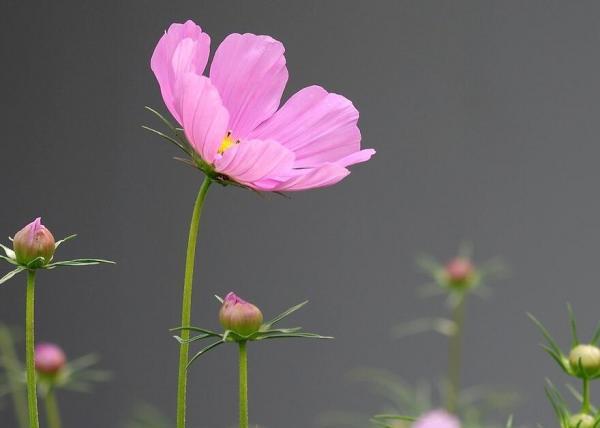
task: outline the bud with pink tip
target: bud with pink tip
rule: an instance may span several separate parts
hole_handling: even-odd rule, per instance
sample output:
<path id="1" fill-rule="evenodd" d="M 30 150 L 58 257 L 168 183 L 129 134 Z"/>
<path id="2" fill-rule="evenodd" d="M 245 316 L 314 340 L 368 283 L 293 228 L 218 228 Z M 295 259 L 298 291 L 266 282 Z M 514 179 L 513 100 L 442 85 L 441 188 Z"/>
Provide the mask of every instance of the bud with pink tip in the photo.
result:
<path id="1" fill-rule="evenodd" d="M 412 426 L 412 428 L 460 428 L 460 421 L 453 415 L 449 413 L 444 410 L 433 410 L 421 416 Z"/>
<path id="2" fill-rule="evenodd" d="M 27 265 L 42 256 L 43 259 L 36 267 L 44 266 L 50 262 L 54 254 L 56 246 L 55 240 L 52 234 L 41 222 L 41 218 L 38 217 L 32 222 L 16 233 L 13 239 L 13 247 L 17 262 L 23 265 Z"/>
<path id="3" fill-rule="evenodd" d="M 37 372 L 43 375 L 54 375 L 60 371 L 66 364 L 66 356 L 62 349 L 57 345 L 50 343 L 40 343 L 35 348 L 35 355 L 34 359 Z"/>
<path id="4" fill-rule="evenodd" d="M 445 275 L 450 284 L 456 286 L 461 286 L 468 285 L 472 280 L 475 273 L 475 269 L 472 263 L 468 258 L 458 257 L 445 264 L 444 271 Z"/>
<path id="5" fill-rule="evenodd" d="M 230 330 L 242 336 L 248 336 L 258 331 L 262 324 L 263 320 L 263 315 L 259 308 L 252 304 L 243 300 L 234 293 L 230 291 L 225 298 L 222 306 L 219 312 L 219 319 L 221 324 L 226 330 Z"/>

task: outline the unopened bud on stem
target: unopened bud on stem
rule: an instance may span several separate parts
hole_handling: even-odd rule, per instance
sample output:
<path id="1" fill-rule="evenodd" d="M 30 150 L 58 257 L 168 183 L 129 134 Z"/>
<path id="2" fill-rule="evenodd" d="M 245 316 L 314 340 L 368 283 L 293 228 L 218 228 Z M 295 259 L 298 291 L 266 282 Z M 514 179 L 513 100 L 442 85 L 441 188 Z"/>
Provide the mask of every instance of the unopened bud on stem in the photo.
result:
<path id="1" fill-rule="evenodd" d="M 572 368 L 578 376 L 583 376 L 585 377 L 593 375 L 600 372 L 600 348 L 593 345 L 585 344 L 581 344 L 572 349 L 569 355 L 569 362 Z"/>
<path id="2" fill-rule="evenodd" d="M 38 217 L 32 222 L 16 233 L 13 239 L 13 247 L 17 262 L 23 265 L 27 265 L 39 257 L 43 257 L 43 261 L 41 261 L 37 267 L 42 266 L 50 262 L 54 254 L 56 245 L 55 240 L 52 234 L 41 222 L 41 218 Z"/>
<path id="3" fill-rule="evenodd" d="M 219 312 L 219 319 L 221 324 L 226 330 L 230 330 L 242 336 L 247 336 L 258 331 L 262 324 L 263 320 L 263 315 L 259 308 L 252 304 L 243 300 L 234 293 L 230 291 L 225 298 L 222 306 Z"/>

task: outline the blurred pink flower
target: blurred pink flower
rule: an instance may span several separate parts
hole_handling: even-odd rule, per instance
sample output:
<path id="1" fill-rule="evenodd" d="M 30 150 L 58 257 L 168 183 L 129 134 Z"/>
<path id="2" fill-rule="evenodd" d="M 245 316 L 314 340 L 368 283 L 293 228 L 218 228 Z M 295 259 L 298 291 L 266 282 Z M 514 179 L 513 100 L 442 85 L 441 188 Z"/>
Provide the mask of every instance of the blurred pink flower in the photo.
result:
<path id="1" fill-rule="evenodd" d="M 413 424 L 412 428 L 460 428 L 460 423 L 458 419 L 453 415 L 449 413 L 444 410 L 433 410 L 423 415 Z"/>
<path id="2" fill-rule="evenodd" d="M 66 362 L 66 357 L 62 349 L 57 345 L 50 343 L 41 343 L 36 345 L 35 350 L 35 358 L 34 356 L 35 367 L 38 372 L 44 374 L 55 374 L 65 366 Z"/>
<path id="3" fill-rule="evenodd" d="M 164 101 L 172 115 L 183 127 L 188 140 L 202 159 L 218 173 L 249 187 L 264 191 L 292 191 L 327 186 L 337 183 L 349 174 L 348 166 L 368 160 L 376 152 L 372 149 L 360 150 L 361 133 L 357 125 L 359 113 L 350 101 L 341 95 L 330 93 L 318 86 L 309 86 L 297 92 L 279 109 L 280 102 L 288 77 L 283 44 L 271 37 L 251 34 L 229 34 L 216 50 L 207 78 L 202 75 L 207 64 L 210 50 L 210 38 L 192 20 L 182 24 L 173 24 L 158 43 L 152 57 L 151 66 L 159 83 Z"/>

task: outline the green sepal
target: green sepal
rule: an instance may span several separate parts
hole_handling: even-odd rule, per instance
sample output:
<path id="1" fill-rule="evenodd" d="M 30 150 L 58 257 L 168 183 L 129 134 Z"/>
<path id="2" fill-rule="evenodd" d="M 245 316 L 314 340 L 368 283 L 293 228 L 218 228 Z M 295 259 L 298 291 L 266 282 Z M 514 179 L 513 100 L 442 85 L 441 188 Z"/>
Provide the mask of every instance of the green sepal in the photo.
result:
<path id="1" fill-rule="evenodd" d="M 567 309 L 569 318 L 572 337 L 572 339 L 571 348 L 575 348 L 580 343 L 577 332 L 577 329 L 575 317 L 570 303 L 567 303 Z"/>
<path id="2" fill-rule="evenodd" d="M 11 258 L 6 256 L 0 255 L 0 259 L 7 261 L 7 262 L 16 266 L 19 266 L 19 263 L 15 260 Z"/>
<path id="3" fill-rule="evenodd" d="M 27 270 L 27 268 L 23 266 L 18 266 L 17 268 L 12 271 L 11 271 L 6 274 L 1 278 L 0 279 L 0 284 L 4 283 L 16 275 L 26 270 Z"/>
<path id="4" fill-rule="evenodd" d="M 303 302 L 288 309 L 277 316 L 270 321 L 266 323 L 265 324 L 266 329 L 270 329 L 271 325 L 272 326 L 283 319 L 302 308 L 304 306 L 310 301 L 307 300 Z"/>
<path id="5" fill-rule="evenodd" d="M 202 355 L 207 352 L 211 350 L 224 343 L 226 343 L 222 340 L 215 342 L 207 346 L 193 356 L 188 363 L 185 369 L 189 368 L 192 363 Z"/>
<path id="6" fill-rule="evenodd" d="M 549 347 L 553 352 L 555 354 L 563 356 L 561 349 L 545 327 L 544 327 L 542 323 L 535 318 L 532 314 L 528 313 L 526 314 L 538 328 L 541 331 L 549 346 Z"/>
<path id="7" fill-rule="evenodd" d="M 0 248 L 2 248 L 8 258 L 16 261 L 16 255 L 14 251 L 8 247 L 2 244 L 0 244 Z"/>
<path id="8" fill-rule="evenodd" d="M 68 241 L 73 239 L 77 237 L 77 234 L 72 234 L 60 240 L 55 243 L 55 249 L 56 249 L 61 245 Z"/>

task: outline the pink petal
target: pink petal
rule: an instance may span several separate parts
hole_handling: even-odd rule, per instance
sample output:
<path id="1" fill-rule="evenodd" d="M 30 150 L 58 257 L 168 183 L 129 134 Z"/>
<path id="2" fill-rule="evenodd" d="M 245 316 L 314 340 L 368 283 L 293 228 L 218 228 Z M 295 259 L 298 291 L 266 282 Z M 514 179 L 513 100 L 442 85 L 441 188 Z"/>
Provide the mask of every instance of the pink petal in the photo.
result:
<path id="1" fill-rule="evenodd" d="M 191 72 L 181 77 L 180 86 L 180 99 L 175 99 L 175 104 L 182 115 L 182 123 L 187 139 L 201 157 L 208 163 L 212 163 L 223 140 L 226 135 L 229 118 L 229 114 L 223 105 L 218 92 L 207 77 L 196 75 Z"/>
<path id="2" fill-rule="evenodd" d="M 443 410 L 433 410 L 423 415 L 413 424 L 413 428 L 460 428 L 460 421 L 453 415 Z"/>
<path id="3" fill-rule="evenodd" d="M 181 113 L 175 109 L 175 92 L 178 78 L 189 71 L 201 76 L 208 61 L 210 49 L 210 38 L 207 34 L 202 32 L 201 28 L 189 19 L 185 24 L 172 24 L 168 30 L 158 42 L 151 59 L 151 67 L 159 83 L 164 102 L 175 119 L 181 124 L 182 120 Z"/>
<path id="4" fill-rule="evenodd" d="M 241 183 L 257 188 L 253 183 L 257 181 L 267 179 L 272 176 L 278 176 L 286 173 L 291 170 L 294 160 L 294 153 L 282 146 L 278 142 L 271 140 L 247 140 L 233 146 L 224 152 L 223 156 L 215 161 L 215 169 L 219 172 L 224 174 Z"/>
<path id="5" fill-rule="evenodd" d="M 251 138 L 271 138 L 275 139 L 296 153 L 296 162 L 295 166 L 300 168 L 313 167 L 330 162 L 337 162 L 344 166 L 368 160 L 375 151 L 366 151 L 359 156 L 361 136 L 357 123 L 359 117 L 359 113 L 350 101 L 341 95 L 330 93 L 318 86 L 311 86 L 301 90 L 292 96 L 272 117 L 262 124 L 251 134 Z"/>
<path id="6" fill-rule="evenodd" d="M 350 174 L 350 171 L 344 167 L 336 163 L 327 163 L 315 168 L 293 170 L 293 175 L 285 180 L 280 180 L 276 182 L 272 181 L 258 184 L 264 187 L 270 187 L 270 191 L 298 191 L 329 186 L 337 183 Z"/>
<path id="7" fill-rule="evenodd" d="M 269 118 L 277 109 L 288 78 L 283 45 L 270 37 L 251 34 L 231 34 L 221 43 L 216 52 L 210 70 L 210 79 L 220 92 L 223 103 L 230 113 L 230 123 L 229 128 L 236 139 L 244 140 L 252 130 L 265 120 Z"/>

